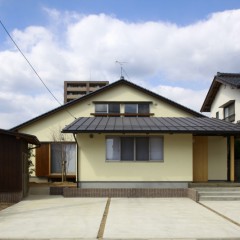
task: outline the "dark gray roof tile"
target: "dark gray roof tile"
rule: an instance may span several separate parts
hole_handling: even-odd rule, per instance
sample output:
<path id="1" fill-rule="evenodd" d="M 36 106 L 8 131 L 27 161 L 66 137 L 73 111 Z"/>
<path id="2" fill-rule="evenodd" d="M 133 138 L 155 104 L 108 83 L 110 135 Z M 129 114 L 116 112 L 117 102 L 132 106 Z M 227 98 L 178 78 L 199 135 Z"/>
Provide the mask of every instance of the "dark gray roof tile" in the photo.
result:
<path id="1" fill-rule="evenodd" d="M 190 118 L 176 117 L 168 117 L 164 118 L 160 117 L 127 117 L 123 118 L 119 117 L 82 117 L 72 123 L 63 129 L 63 132 L 68 133 L 89 133 L 93 132 L 100 133 L 108 132 L 117 133 L 187 133 L 198 134 L 221 135 L 240 135 L 240 125 L 235 124 L 221 120 L 204 117 L 199 118 L 195 117 Z"/>

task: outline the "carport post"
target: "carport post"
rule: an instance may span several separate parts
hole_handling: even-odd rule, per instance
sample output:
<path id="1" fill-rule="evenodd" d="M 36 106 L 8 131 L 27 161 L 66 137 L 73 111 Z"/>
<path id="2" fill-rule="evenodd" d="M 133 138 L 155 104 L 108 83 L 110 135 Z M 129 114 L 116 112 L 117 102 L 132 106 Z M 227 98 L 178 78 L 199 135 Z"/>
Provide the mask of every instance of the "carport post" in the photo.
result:
<path id="1" fill-rule="evenodd" d="M 235 181 L 235 160 L 234 151 L 234 147 L 235 141 L 234 136 L 230 136 L 230 181 L 233 182 Z"/>

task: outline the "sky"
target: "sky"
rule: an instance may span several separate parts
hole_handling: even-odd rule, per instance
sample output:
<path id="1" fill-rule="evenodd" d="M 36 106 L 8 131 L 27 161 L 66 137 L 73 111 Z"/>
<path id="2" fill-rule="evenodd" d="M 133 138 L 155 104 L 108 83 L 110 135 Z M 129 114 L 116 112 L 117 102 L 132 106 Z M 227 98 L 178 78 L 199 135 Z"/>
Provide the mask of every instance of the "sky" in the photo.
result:
<path id="1" fill-rule="evenodd" d="M 115 61 L 123 62 L 123 74 L 126 79 L 194 110 L 199 111 L 214 77 L 219 72 L 240 73 L 240 0 L 234 0 L 100 0 L 20 0 L 0 0 L 0 19 L 14 40 L 47 86 L 58 100 L 63 104 L 63 85 L 65 80 L 100 81 L 106 81 L 113 82 L 119 80 L 121 72 L 120 67 Z M 0 128 L 9 129 L 59 106 L 59 105 L 46 89 L 0 25 Z"/>

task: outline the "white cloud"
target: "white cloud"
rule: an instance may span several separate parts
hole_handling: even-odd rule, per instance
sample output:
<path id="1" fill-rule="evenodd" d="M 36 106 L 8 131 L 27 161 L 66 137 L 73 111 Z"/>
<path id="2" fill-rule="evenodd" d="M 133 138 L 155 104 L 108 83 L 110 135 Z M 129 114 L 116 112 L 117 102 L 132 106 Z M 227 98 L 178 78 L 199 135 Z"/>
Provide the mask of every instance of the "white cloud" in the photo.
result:
<path id="1" fill-rule="evenodd" d="M 30 26 L 25 29 L 15 29 L 11 34 L 41 77 L 52 91 L 63 99 L 63 80 L 107 80 L 111 82 L 117 80 L 120 76 L 120 69 L 115 60 L 128 62 L 123 66 L 131 81 L 149 88 L 157 88 L 160 94 L 167 94 L 168 98 L 179 101 L 183 104 L 198 110 L 206 94 L 206 90 L 217 71 L 228 72 L 239 72 L 240 60 L 240 44 L 239 40 L 240 28 L 240 10 L 234 10 L 216 13 L 199 22 L 183 27 L 163 22 L 126 22 L 104 14 L 96 15 L 82 15 L 75 12 L 60 12 L 55 9 L 43 9 L 50 18 L 49 26 Z M 13 46 L 7 38 L 8 48 L 0 51 L 0 66 L 1 94 L 4 93 L 4 105 L 0 106 L 1 127 L 7 128 L 13 126 L 39 114 L 33 110 L 41 106 L 42 112 L 48 110 L 50 106 L 55 106 L 54 100 L 47 93 L 43 86 L 17 50 Z M 22 97 L 33 100 L 32 105 L 22 101 L 13 102 L 11 98 L 21 99 Z M 4 112 L 5 107 L 11 109 L 11 104 L 18 106 L 11 112 Z M 194 96 L 189 102 L 187 95 Z M 171 87 L 171 91 L 166 90 Z M 42 99 L 42 95 L 47 96 Z"/>
<path id="2" fill-rule="evenodd" d="M 178 87 L 167 86 L 166 85 L 162 85 L 158 86 L 151 90 L 167 98 L 169 98 L 174 101 L 180 104 L 196 111 L 199 112 L 202 105 L 205 97 L 207 93 L 207 89 L 203 90 L 195 90 Z"/>

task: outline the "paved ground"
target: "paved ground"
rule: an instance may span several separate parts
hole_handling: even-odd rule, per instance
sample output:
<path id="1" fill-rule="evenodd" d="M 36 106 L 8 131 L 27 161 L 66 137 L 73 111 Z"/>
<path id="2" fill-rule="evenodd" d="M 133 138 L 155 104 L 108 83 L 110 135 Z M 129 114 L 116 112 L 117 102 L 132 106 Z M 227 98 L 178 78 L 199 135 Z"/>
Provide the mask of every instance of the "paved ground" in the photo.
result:
<path id="1" fill-rule="evenodd" d="M 216 239 L 231 238 L 240 238 L 240 227 L 197 203 L 187 198 L 167 198 L 163 199 L 159 198 L 112 198 L 107 213 L 107 217 L 103 237 L 105 239 L 180 239 L 212 238 Z M 104 228 L 102 219 L 106 206 L 107 198 L 64 198 L 60 196 L 46 196 L 32 195 L 25 200 L 6 209 L 0 211 L 0 239 L 96 239 L 100 228 Z M 240 225 L 240 202 L 207 202 L 212 208 L 219 209 L 235 219 Z M 226 212 L 221 206 L 225 206 Z"/>
<path id="2" fill-rule="evenodd" d="M 46 196 L 32 195 L 27 199 L 0 212 L 0 239 L 16 238 L 19 239 L 46 239 L 69 238 L 96 238 L 99 226 L 101 222 L 106 203 L 106 199 L 88 198 L 90 199 L 74 198 L 64 198 L 60 196 Z"/>
<path id="3" fill-rule="evenodd" d="M 146 238 L 148 239 L 155 238 L 228 238 L 240 237 L 240 227 L 237 226 L 212 212 L 191 200 L 186 198 L 142 199 L 144 198 L 134 199 L 130 198 L 128 199 L 112 199 L 109 211 L 105 230 L 104 237 L 109 238 L 113 238 L 116 236 L 121 239 L 132 238 Z"/>
<path id="4" fill-rule="evenodd" d="M 209 207 L 219 213 L 223 215 L 236 222 L 240 224 L 240 201 L 202 201 L 201 203 Z"/>

